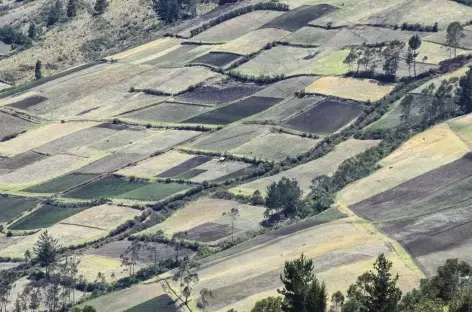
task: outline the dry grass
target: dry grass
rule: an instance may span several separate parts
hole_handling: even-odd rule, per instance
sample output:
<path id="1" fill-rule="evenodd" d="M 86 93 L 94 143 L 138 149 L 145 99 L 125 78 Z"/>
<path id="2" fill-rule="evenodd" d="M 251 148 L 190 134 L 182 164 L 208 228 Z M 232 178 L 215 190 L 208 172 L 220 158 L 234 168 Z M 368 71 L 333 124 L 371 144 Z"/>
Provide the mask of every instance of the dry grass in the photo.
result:
<path id="1" fill-rule="evenodd" d="M 467 142 L 471 148 L 472 150 L 472 114 L 470 114 L 463 117 L 458 118 L 450 120 L 448 123 L 458 136 Z"/>
<path id="2" fill-rule="evenodd" d="M 365 79 L 344 78 L 336 77 L 324 77 L 317 80 L 305 89 L 307 93 L 314 93 L 361 101 L 375 101 L 380 99 L 392 91 L 395 85 L 381 85 L 377 82 Z"/>
<path id="3" fill-rule="evenodd" d="M 188 154 L 173 150 L 158 156 L 147 159 L 141 162 L 134 166 L 128 167 L 121 170 L 116 173 L 125 176 L 148 177 L 154 177 L 167 170 L 195 156 Z"/>
<path id="4" fill-rule="evenodd" d="M 139 210 L 125 207 L 110 205 L 102 205 L 87 209 L 60 222 L 63 224 L 68 224 L 86 227 L 96 228 L 105 231 L 109 231 L 114 229 L 121 224 L 128 220 L 130 220 L 141 213 Z"/>
<path id="5" fill-rule="evenodd" d="M 434 64 L 438 65 L 440 62 L 454 57 L 454 51 L 449 47 L 442 45 L 425 41 L 423 41 L 421 46 L 419 50 L 418 49 L 419 54 L 417 58 L 417 61 L 426 63 L 430 64 Z M 457 55 L 467 54 L 471 52 L 466 50 L 461 49 L 457 49 Z"/>
<path id="6" fill-rule="evenodd" d="M 37 184 L 41 182 L 49 180 L 80 168 L 93 160 L 70 155 L 65 155 L 59 154 L 44 159 L 6 174 L 0 176 L 0 188 L 5 189 L 10 189 L 23 188 L 33 184 Z"/>
<path id="7" fill-rule="evenodd" d="M 91 300 L 83 304 L 86 305 L 91 305 L 101 312 L 109 312 L 124 311 L 146 301 L 154 298 L 165 293 L 160 283 L 154 280 L 155 281 L 148 281 L 126 289 L 108 294 Z"/>
<path id="8" fill-rule="evenodd" d="M 282 177 L 293 178 L 297 180 L 305 196 L 309 193 L 312 179 L 318 176 L 326 174 L 326 175 L 334 173 L 338 167 L 343 161 L 360 153 L 378 144 L 380 141 L 368 140 L 356 140 L 352 139 L 339 144 L 334 151 L 321 158 L 309 162 L 288 170 L 279 173 L 273 176 L 260 179 L 241 185 L 230 190 L 235 193 L 252 194 L 255 190 L 259 190 L 264 193 L 266 189 L 271 183 L 279 181 Z"/>
<path id="9" fill-rule="evenodd" d="M 104 236 L 108 233 L 102 230 L 86 227 L 73 225 L 57 224 L 47 229 L 48 233 L 59 241 L 59 244 L 66 247 L 67 246 L 84 243 L 90 241 L 94 241 Z M 28 236 L 0 251 L 0 256 L 19 257 L 23 257 L 26 250 L 32 250 L 33 247 L 39 236 L 42 231 L 41 231 L 36 234 Z"/>
<path id="10" fill-rule="evenodd" d="M 128 50 L 123 51 L 123 52 L 108 56 L 104 59 L 117 61 L 121 60 L 128 61 L 127 58 L 133 57 L 145 57 L 145 56 L 157 54 L 173 46 L 177 46 L 181 43 L 182 39 L 172 38 L 161 38 L 147 43 Z"/>
<path id="11" fill-rule="evenodd" d="M 189 230 L 205 223 L 213 222 L 226 224 L 230 224 L 230 218 L 221 214 L 228 212 L 233 208 L 238 208 L 240 216 L 235 223 L 235 227 L 245 230 L 253 229 L 259 227 L 258 223 L 262 221 L 265 208 L 257 206 L 252 206 L 239 203 L 235 201 L 209 198 L 203 197 L 189 204 L 185 207 L 177 211 L 170 217 L 163 222 L 144 231 L 140 234 L 149 233 L 154 233 L 159 229 L 163 230 L 166 235 L 170 236 L 176 232 Z"/>
<path id="12" fill-rule="evenodd" d="M 80 262 L 78 266 L 78 271 L 79 275 L 83 275 L 87 281 L 91 282 L 96 280 L 98 273 L 102 273 L 105 277 L 107 282 L 111 282 L 121 278 L 130 275 L 125 269 L 126 268 L 121 266 L 121 261 L 117 259 L 107 257 L 91 255 L 86 255 L 81 257 Z M 116 278 L 112 278 L 112 274 L 114 274 Z"/>
<path id="13" fill-rule="evenodd" d="M 285 13 L 286 12 L 257 10 L 234 18 L 217 25 L 199 34 L 191 39 L 192 41 L 209 42 L 226 42 L 235 39 L 259 28 L 268 22 Z"/>
<path id="14" fill-rule="evenodd" d="M 339 194 L 342 201 L 348 205 L 352 205 L 380 193 L 390 189 L 422 174 L 450 163 L 462 157 L 470 151 L 469 146 L 456 135 L 447 124 L 443 123 L 413 137 L 402 145 L 390 155 L 380 162 L 382 168 L 365 178 L 347 186 Z"/>
<path id="15" fill-rule="evenodd" d="M 194 168 L 195 169 L 208 170 L 202 173 L 195 177 L 190 179 L 191 181 L 200 182 L 207 181 L 211 181 L 245 168 L 247 168 L 251 165 L 241 162 L 233 161 L 227 161 L 221 162 L 215 159 Z"/>
<path id="16" fill-rule="evenodd" d="M 294 74 L 306 74 L 329 75 L 342 75 L 349 72 L 349 66 L 343 62 L 349 53 L 349 50 L 339 50 L 328 54 L 325 56 L 322 55 L 307 65 L 302 68 L 291 73 Z"/>
<path id="17" fill-rule="evenodd" d="M 314 258 L 315 270 L 318 277 L 326 281 L 330 291 L 335 290 L 345 291 L 350 284 L 354 282 L 357 277 L 371 268 L 376 256 L 383 251 L 394 263 L 394 271 L 398 272 L 404 279 L 401 283 L 402 290 L 410 290 L 422 277 L 416 268 L 412 268 L 399 257 L 395 253 L 382 237 L 376 233 L 357 225 L 353 219 L 335 221 L 310 228 L 289 235 L 276 238 L 269 242 L 219 260 L 205 264 L 199 272 L 200 282 L 197 286 L 197 290 L 211 285 L 218 307 L 211 310 L 227 311 L 231 307 L 245 308 L 253 305 L 255 300 L 260 298 L 259 293 L 267 294 L 271 290 L 281 287 L 279 277 L 285 261 L 297 259 L 302 252 L 309 258 Z M 249 296 L 244 299 L 234 297 L 240 290 Z M 224 287 L 228 287 L 232 292 L 217 292 Z"/>
<path id="18" fill-rule="evenodd" d="M 57 139 L 81 130 L 95 126 L 99 123 L 92 122 L 70 122 L 68 123 L 60 123 L 48 124 L 20 135 L 13 139 L 5 142 L 0 142 L 0 155 L 11 157 L 25 152 L 50 142 Z"/>
<path id="19" fill-rule="evenodd" d="M 126 149 L 126 153 L 152 154 L 154 152 L 161 151 L 171 147 L 175 146 L 193 138 L 201 134 L 201 132 L 194 131 L 178 130 L 163 130 L 161 131 L 157 131 L 156 130 L 157 134 L 140 141 Z"/>
<path id="20" fill-rule="evenodd" d="M 279 40 L 284 37 L 290 34 L 290 32 L 281 29 L 270 28 L 260 29 L 247 34 L 229 42 L 218 47 L 213 51 L 233 53 L 244 55 L 254 53 L 262 49 L 266 44 Z"/>

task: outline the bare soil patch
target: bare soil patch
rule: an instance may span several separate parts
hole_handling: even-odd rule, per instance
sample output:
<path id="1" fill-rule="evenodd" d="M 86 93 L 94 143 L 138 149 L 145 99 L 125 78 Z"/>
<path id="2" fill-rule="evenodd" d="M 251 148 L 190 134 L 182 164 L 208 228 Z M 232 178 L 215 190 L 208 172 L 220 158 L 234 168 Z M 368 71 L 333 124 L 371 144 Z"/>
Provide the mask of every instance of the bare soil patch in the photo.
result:
<path id="1" fill-rule="evenodd" d="M 209 223 L 204 223 L 187 231 L 189 239 L 201 242 L 212 242 L 228 236 L 232 234 L 231 226 L 225 224 Z M 238 229 L 234 229 L 235 234 L 241 230 Z"/>
<path id="2" fill-rule="evenodd" d="M 3 112 L 0 112 L 0 141 L 5 140 L 7 137 L 18 134 L 26 130 L 34 124 L 30 122 Z"/>
<path id="3" fill-rule="evenodd" d="M 193 91 L 185 93 L 176 97 L 175 96 L 176 100 L 181 101 L 194 103 L 201 104 L 219 104 L 229 102 L 249 96 L 261 90 L 263 87 L 252 84 L 245 84 L 232 82 L 220 85 L 215 85 L 199 87 Z"/>
<path id="4" fill-rule="evenodd" d="M 156 177 L 175 177 L 185 172 L 201 165 L 211 160 L 211 157 L 205 156 L 195 156 L 170 169 L 163 172 Z"/>
<path id="5" fill-rule="evenodd" d="M 236 54 L 230 53 L 208 53 L 193 60 L 189 63 L 198 64 L 203 64 L 216 67 L 222 67 L 234 61 L 240 57 L 241 56 Z"/>
<path id="6" fill-rule="evenodd" d="M 147 122 L 179 122 L 205 112 L 209 110 L 210 108 L 203 106 L 194 105 L 190 105 L 168 102 L 164 102 L 154 106 L 140 110 L 120 116 L 120 117 L 132 119 Z"/>
<path id="7" fill-rule="evenodd" d="M 42 96 L 36 95 L 30 97 L 8 104 L 8 106 L 20 109 L 26 109 L 30 107 L 38 104 L 46 100 L 46 98 Z"/>

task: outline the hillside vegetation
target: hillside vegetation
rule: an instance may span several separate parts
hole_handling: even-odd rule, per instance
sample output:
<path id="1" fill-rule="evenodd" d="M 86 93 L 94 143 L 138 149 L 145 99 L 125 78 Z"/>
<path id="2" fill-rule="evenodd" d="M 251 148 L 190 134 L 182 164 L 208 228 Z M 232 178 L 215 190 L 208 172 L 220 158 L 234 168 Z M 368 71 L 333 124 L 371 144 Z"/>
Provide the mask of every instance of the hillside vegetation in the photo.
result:
<path id="1" fill-rule="evenodd" d="M 0 301 L 0 311 L 101 311 L 404 312 L 469 312 L 472 253 L 471 209 L 472 151 L 472 96 L 471 7 L 464 1 L 435 0 L 341 1 L 301 0 L 217 2 L 189 0 L 43 0 L 0 3 Z"/>

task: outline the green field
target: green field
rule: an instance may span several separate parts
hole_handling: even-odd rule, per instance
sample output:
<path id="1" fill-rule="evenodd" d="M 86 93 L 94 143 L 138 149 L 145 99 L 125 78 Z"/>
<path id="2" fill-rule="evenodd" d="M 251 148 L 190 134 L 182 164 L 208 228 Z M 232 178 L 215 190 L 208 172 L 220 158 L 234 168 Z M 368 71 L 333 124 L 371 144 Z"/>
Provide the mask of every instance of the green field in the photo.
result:
<path id="1" fill-rule="evenodd" d="M 35 186 L 29 187 L 23 191 L 29 192 L 36 193 L 53 193 L 62 192 L 66 190 L 79 185 L 97 176 L 96 174 L 87 174 L 73 173 L 49 181 Z"/>
<path id="2" fill-rule="evenodd" d="M 111 176 L 106 177 L 101 179 L 85 185 L 79 188 L 65 194 L 66 197 L 75 198 L 85 199 L 102 198 L 109 198 L 114 197 L 139 188 L 144 184 L 136 182 L 131 182 L 126 180 Z"/>
<path id="3" fill-rule="evenodd" d="M 22 218 L 10 226 L 9 229 L 16 230 L 31 230 L 49 227 L 61 221 L 82 211 L 87 208 L 67 208 L 50 205 L 46 205 L 34 211 L 30 214 Z"/>
<path id="4" fill-rule="evenodd" d="M 34 208 L 39 202 L 39 200 L 25 199 L 8 197 L 0 196 L 0 222 L 5 222 L 17 216 L 23 212 L 30 209 Z"/>

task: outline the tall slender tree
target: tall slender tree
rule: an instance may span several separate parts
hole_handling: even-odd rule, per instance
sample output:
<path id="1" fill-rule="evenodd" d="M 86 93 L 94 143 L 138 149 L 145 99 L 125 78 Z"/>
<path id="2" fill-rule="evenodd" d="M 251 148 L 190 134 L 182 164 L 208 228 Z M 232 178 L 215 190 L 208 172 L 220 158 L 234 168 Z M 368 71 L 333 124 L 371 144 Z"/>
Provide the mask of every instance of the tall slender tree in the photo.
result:
<path id="1" fill-rule="evenodd" d="M 42 64 L 40 60 L 37 60 L 35 67 L 35 79 L 38 80 L 42 78 Z"/>
<path id="2" fill-rule="evenodd" d="M 472 113 L 472 66 L 470 66 L 468 71 L 466 72 L 465 76 L 461 77 L 459 81 L 459 87 L 456 91 L 456 104 L 459 106 L 463 113 Z"/>
<path id="3" fill-rule="evenodd" d="M 234 223 L 239 216 L 239 210 L 236 208 L 230 208 L 232 209 L 228 212 L 224 212 L 223 215 L 224 216 L 229 216 L 231 224 L 231 235 L 232 243 L 234 243 Z"/>
<path id="4" fill-rule="evenodd" d="M 418 51 L 417 51 L 421 46 L 422 42 L 420 37 L 418 36 L 420 35 L 415 34 L 410 38 L 408 43 L 409 47 L 409 48 L 412 52 L 413 64 L 414 72 L 414 74 L 415 78 L 417 74 L 416 71 L 416 59 L 418 55 Z"/>
<path id="5" fill-rule="evenodd" d="M 465 38 L 464 29 L 460 22 L 453 22 L 448 25 L 447 29 L 446 40 L 446 44 L 447 44 L 453 48 L 454 52 L 454 57 L 458 56 L 457 55 L 457 48 L 459 47 L 461 39 Z"/>
<path id="6" fill-rule="evenodd" d="M 46 274 L 48 274 L 50 266 L 55 263 L 57 255 L 59 249 L 58 240 L 54 238 L 49 234 L 47 230 L 41 233 L 33 248 L 33 252 L 35 256 L 35 260 L 39 263 L 40 266 L 46 268 Z"/>

